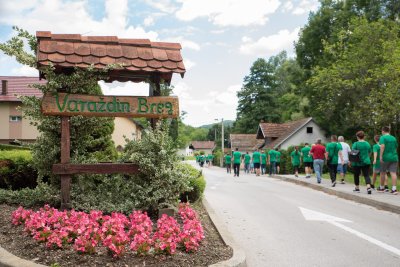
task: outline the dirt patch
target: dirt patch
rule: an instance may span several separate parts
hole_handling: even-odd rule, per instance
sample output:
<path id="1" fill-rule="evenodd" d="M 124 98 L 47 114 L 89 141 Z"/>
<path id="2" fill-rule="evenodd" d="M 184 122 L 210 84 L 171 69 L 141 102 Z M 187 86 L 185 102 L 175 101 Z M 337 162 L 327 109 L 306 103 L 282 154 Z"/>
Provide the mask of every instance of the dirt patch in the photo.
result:
<path id="1" fill-rule="evenodd" d="M 204 229 L 205 237 L 196 253 L 187 253 L 179 251 L 175 254 L 171 256 L 160 255 L 140 257 L 128 252 L 119 259 L 113 259 L 107 252 L 105 248 L 98 248 L 96 255 L 85 255 L 79 254 L 71 248 L 54 250 L 48 249 L 42 244 L 38 243 L 23 231 L 23 226 L 13 226 L 11 223 L 11 213 L 18 207 L 2 204 L 0 204 L 0 245 L 9 252 L 21 258 L 46 265 L 57 263 L 61 266 L 123 266 L 175 266 L 207 266 L 211 264 L 226 260 L 232 257 L 232 249 L 224 245 L 218 233 L 201 203 L 192 206 L 199 214 Z"/>

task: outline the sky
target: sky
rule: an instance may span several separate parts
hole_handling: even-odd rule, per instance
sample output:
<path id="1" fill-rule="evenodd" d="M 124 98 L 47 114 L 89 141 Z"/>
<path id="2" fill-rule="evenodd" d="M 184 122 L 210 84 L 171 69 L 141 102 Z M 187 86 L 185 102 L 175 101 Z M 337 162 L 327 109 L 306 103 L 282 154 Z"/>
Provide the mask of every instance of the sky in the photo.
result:
<path id="1" fill-rule="evenodd" d="M 5 42 L 13 36 L 12 26 L 17 26 L 34 34 L 38 31 L 50 31 L 54 33 L 65 33 L 91 36 L 108 35 L 124 38 L 150 39 L 151 41 L 178 42 L 182 45 L 182 55 L 186 69 L 185 77 L 182 79 L 179 74 L 174 74 L 171 84 L 174 88 L 173 93 L 179 97 L 180 110 L 188 112 L 183 121 L 191 126 L 198 126 L 223 120 L 235 120 L 238 100 L 236 94 L 241 87 L 245 76 L 249 74 L 252 63 L 258 58 L 269 58 L 286 49 L 289 56 L 294 56 L 294 44 L 298 39 L 300 29 L 306 24 L 310 12 L 318 9 L 319 4 L 316 0 L 159 0 L 0 0 L 0 42 Z M 105 95 L 148 95 L 148 83 L 109 83 L 99 82 Z M 37 70 L 19 64 L 12 58 L 0 52 L 0 76 L 8 75 L 17 76 L 38 76 Z"/>

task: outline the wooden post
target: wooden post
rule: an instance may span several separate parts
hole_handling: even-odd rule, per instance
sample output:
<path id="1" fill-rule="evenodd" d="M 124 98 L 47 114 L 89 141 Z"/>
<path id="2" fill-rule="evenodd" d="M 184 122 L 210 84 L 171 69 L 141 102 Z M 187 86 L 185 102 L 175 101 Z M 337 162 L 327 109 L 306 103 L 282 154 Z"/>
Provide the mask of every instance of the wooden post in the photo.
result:
<path id="1" fill-rule="evenodd" d="M 154 81 L 150 82 L 149 87 L 149 96 L 161 96 L 160 80 L 158 79 L 154 79 Z M 150 119 L 150 123 L 152 128 L 155 129 L 156 125 L 158 121 L 158 119 Z"/>
<path id="2" fill-rule="evenodd" d="M 69 121 L 70 117 L 62 116 L 61 119 L 61 164 L 65 164 L 70 162 L 70 125 Z M 61 209 L 63 210 L 71 208 L 70 197 L 71 175 L 60 175 L 61 179 Z"/>

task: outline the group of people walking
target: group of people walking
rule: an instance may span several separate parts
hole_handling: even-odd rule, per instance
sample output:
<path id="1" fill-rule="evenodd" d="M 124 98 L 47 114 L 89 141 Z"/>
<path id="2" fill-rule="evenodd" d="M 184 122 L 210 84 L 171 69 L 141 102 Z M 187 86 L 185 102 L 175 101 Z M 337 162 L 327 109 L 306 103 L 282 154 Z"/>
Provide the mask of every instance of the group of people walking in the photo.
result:
<path id="1" fill-rule="evenodd" d="M 390 128 L 386 126 L 382 128 L 382 135 L 373 136 L 375 144 L 371 146 L 365 139 L 365 133 L 359 130 L 356 134 L 357 141 L 353 143 L 351 148 L 345 141 L 343 136 L 332 135 L 329 143 L 324 146 L 321 139 L 317 139 L 315 144 L 311 145 L 307 143 L 301 150 L 297 145 L 290 154 L 295 177 L 299 177 L 299 169 L 302 164 L 304 166 L 305 178 L 310 178 L 314 170 L 317 179 L 317 183 L 321 183 L 322 174 L 325 163 L 328 168 L 331 181 L 331 186 L 335 187 L 337 183 L 337 174 L 339 173 L 342 185 L 345 183 L 345 177 L 348 167 L 352 166 L 354 174 L 354 181 L 355 187 L 354 192 L 360 192 L 360 175 L 364 176 L 368 194 L 372 194 L 378 176 L 380 178 L 379 186 L 376 190 L 379 192 L 389 192 L 392 194 L 397 194 L 397 180 L 398 158 L 397 149 L 398 143 L 395 137 L 390 134 Z M 269 175 L 279 174 L 280 170 L 281 156 L 279 149 L 271 149 L 267 153 L 263 153 L 257 148 L 250 157 L 248 151 L 244 155 L 236 148 L 232 155 L 226 154 L 225 161 L 228 173 L 231 173 L 231 165 L 233 162 L 234 174 L 235 177 L 239 177 L 240 167 L 243 163 L 245 173 L 253 172 L 258 176 L 266 174 L 268 165 L 269 169 Z M 389 191 L 387 173 L 389 173 L 392 181 L 392 186 Z M 371 164 L 373 168 L 372 182 L 370 175 L 370 168 Z"/>

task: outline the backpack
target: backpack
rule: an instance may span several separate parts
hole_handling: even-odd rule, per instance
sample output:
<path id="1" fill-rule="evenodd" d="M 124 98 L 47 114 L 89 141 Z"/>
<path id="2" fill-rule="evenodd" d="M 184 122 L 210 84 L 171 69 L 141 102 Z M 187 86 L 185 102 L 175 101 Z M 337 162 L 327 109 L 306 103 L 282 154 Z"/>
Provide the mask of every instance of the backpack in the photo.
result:
<path id="1" fill-rule="evenodd" d="M 361 151 L 357 150 L 354 149 L 350 151 L 349 154 L 349 161 L 352 162 L 360 162 L 361 158 L 360 160 L 360 152 Z"/>

